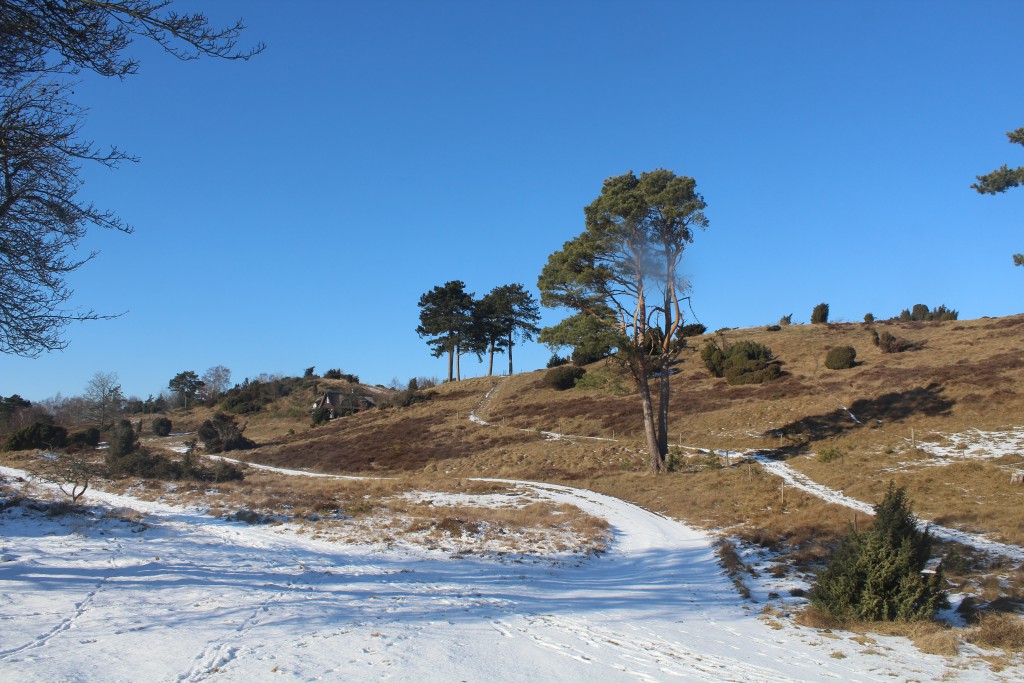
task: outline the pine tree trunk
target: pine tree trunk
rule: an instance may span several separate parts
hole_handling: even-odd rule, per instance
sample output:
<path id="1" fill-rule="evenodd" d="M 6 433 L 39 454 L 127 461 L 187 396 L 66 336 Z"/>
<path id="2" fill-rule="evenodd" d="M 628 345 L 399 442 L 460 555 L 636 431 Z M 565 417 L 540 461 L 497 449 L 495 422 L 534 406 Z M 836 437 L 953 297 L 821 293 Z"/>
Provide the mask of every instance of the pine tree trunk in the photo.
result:
<path id="1" fill-rule="evenodd" d="M 495 350 L 495 345 L 493 339 L 490 344 L 489 354 L 488 377 L 492 376 L 493 372 L 493 366 Z"/>
<path id="2" fill-rule="evenodd" d="M 638 355 L 628 361 L 628 366 L 638 391 L 640 395 L 645 437 L 649 454 L 649 459 L 652 472 L 656 474 L 663 471 L 664 456 L 659 447 L 658 436 L 656 432 L 656 419 L 654 413 L 649 383 L 647 377 L 647 369 L 642 349 L 634 352 Z"/>
<path id="3" fill-rule="evenodd" d="M 448 377 L 447 381 L 451 382 L 453 378 L 453 349 L 449 347 L 448 354 Z"/>
<path id="4" fill-rule="evenodd" d="M 456 381 L 461 381 L 461 369 L 460 365 L 461 357 L 461 351 L 458 343 L 455 347 L 455 355 L 456 377 Z"/>
<path id="5" fill-rule="evenodd" d="M 669 359 L 668 354 L 662 353 L 659 370 L 659 394 L 657 436 L 660 455 L 663 463 L 668 451 L 669 432 L 669 421 L 668 417 L 670 396 Z"/>
<path id="6" fill-rule="evenodd" d="M 508 341 L 508 373 L 510 377 L 513 373 L 513 354 L 512 350 L 513 344 L 512 335 L 510 331 Z"/>

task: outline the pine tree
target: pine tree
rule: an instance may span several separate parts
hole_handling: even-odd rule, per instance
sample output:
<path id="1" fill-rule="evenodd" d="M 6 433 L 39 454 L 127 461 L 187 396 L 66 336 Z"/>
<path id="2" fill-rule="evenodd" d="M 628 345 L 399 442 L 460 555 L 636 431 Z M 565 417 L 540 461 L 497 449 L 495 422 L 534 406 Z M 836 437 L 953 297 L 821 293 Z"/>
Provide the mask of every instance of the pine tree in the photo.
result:
<path id="1" fill-rule="evenodd" d="M 875 621 L 911 621 L 931 618 L 937 610 L 948 605 L 943 589 L 941 568 L 932 573 L 922 573 L 929 559 L 932 537 L 927 530 L 919 530 L 917 517 L 911 512 L 904 488 L 896 488 L 891 482 L 888 491 L 882 502 L 875 506 L 876 520 L 869 530 L 862 534 L 854 530 L 843 542 L 828 567 L 819 573 L 811 595 L 812 605 L 839 618 Z"/>

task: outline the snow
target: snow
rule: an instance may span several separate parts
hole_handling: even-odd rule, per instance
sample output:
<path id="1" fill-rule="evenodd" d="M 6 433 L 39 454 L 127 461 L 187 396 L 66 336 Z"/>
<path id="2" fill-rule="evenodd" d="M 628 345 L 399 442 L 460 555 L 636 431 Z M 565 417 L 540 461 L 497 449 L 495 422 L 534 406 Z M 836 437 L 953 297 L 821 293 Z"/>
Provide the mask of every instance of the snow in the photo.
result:
<path id="1" fill-rule="evenodd" d="M 250 526 L 189 509 L 102 492 L 89 492 L 90 514 L 49 517 L 21 504 L 0 514 L 4 560 L 0 567 L 0 671 L 6 681 L 99 681 L 424 680 L 429 681 L 636 680 L 779 681 L 784 680 L 1016 680 L 1024 673 L 1020 666 L 993 673 L 977 660 L 948 659 L 919 653 L 904 639 L 879 637 L 869 649 L 844 634 L 824 634 L 758 614 L 761 605 L 742 600 L 717 564 L 708 535 L 628 503 L 596 493 L 554 485 L 517 482 L 542 496 L 608 519 L 614 537 L 607 552 L 571 563 L 450 556 L 421 549 L 384 549 L 316 540 L 288 525 Z M 0 475 L 13 479 L 25 473 L 2 467 Z"/>

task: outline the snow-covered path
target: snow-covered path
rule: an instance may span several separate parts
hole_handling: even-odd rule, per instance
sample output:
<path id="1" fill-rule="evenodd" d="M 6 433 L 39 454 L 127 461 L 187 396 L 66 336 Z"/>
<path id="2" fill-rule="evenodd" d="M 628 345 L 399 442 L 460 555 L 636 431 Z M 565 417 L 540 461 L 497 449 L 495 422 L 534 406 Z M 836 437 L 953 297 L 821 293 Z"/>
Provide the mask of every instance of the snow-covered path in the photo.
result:
<path id="1" fill-rule="evenodd" d="M 109 509 L 129 507 L 142 512 L 148 529 L 115 517 L 97 522 L 75 517 L 48 519 L 14 508 L 0 516 L 4 552 L 14 558 L 0 566 L 0 679 L 25 681 L 90 681 L 309 680 L 712 680 L 716 681 L 937 679 L 951 672 L 955 677 L 992 680 L 982 669 L 949 669 L 944 659 L 922 655 L 904 641 L 889 639 L 869 650 L 847 639 L 827 639 L 813 631 L 757 619 L 758 606 L 741 600 L 718 566 L 706 535 L 614 498 L 559 486 L 532 484 L 544 494 L 610 520 L 615 538 L 608 553 L 573 563 L 521 563 L 347 546 L 309 538 L 290 527 L 252 527 L 180 508 L 91 491 L 87 500 Z"/>

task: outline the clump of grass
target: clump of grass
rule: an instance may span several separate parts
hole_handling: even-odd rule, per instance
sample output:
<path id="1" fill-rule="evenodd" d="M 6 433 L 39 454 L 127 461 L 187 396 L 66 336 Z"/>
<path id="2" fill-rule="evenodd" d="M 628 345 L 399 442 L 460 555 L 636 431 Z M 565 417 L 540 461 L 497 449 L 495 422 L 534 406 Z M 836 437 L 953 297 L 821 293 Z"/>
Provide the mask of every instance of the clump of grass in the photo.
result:
<path id="1" fill-rule="evenodd" d="M 818 461 L 824 463 L 829 463 L 842 458 L 844 454 L 843 451 L 835 447 L 826 447 L 818 451 L 817 456 Z"/>
<path id="2" fill-rule="evenodd" d="M 980 614 L 977 625 L 967 631 L 966 639 L 973 644 L 988 648 L 1000 648 L 1007 652 L 1024 652 L 1024 621 L 1020 616 L 1011 613 L 995 614 Z"/>

